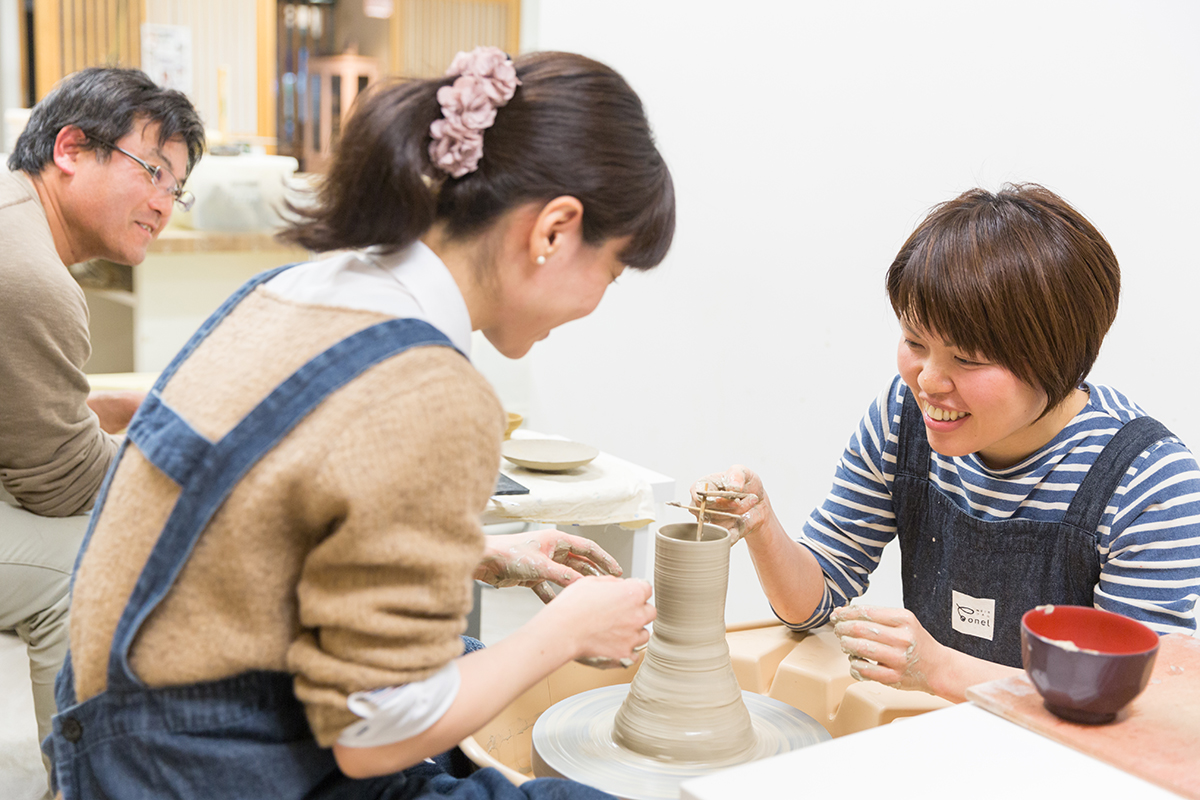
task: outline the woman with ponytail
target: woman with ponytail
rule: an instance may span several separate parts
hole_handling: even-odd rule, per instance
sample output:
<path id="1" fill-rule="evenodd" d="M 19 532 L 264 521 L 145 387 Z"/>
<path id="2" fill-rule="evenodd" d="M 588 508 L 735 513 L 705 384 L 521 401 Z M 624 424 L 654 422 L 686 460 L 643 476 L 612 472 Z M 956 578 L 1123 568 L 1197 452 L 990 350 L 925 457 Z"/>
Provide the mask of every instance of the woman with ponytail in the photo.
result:
<path id="1" fill-rule="evenodd" d="M 546 52 L 512 60 L 492 47 L 458 55 L 444 79 L 380 84 L 360 99 L 313 203 L 298 207 L 284 238 L 325 256 L 260 275 L 228 300 L 169 365 L 137 414 L 96 507 L 74 578 L 70 655 L 58 681 L 59 715 L 46 745 L 63 798 L 586 797 L 600 794 L 568 781 L 537 780 L 515 788 L 493 769 L 466 775 L 454 746 L 535 683 L 571 659 L 628 664 L 654 615 L 647 583 L 614 577 L 621 569 L 591 542 L 555 532 L 485 540 L 478 521 L 494 485 L 505 418 L 500 402 L 468 360 L 471 332 L 480 329 L 502 354 L 519 358 L 556 326 L 590 313 L 623 268 L 651 269 L 663 259 L 675 229 L 673 186 L 636 95 L 613 70 L 581 56 Z M 567 587 L 520 631 L 487 649 L 462 638 L 474 578 L 500 585 L 559 583 Z"/>

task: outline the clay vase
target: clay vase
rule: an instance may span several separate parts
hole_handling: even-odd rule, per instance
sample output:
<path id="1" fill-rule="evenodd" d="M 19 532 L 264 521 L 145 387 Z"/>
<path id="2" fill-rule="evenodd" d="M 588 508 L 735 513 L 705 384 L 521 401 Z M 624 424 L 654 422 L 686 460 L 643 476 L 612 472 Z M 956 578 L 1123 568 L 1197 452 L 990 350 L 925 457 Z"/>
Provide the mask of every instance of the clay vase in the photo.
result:
<path id="1" fill-rule="evenodd" d="M 613 739 L 625 748 L 652 758 L 686 762 L 711 762 L 748 756 L 757 744 L 751 720 L 733 670 L 726 635 L 724 612 L 729 570 L 730 541 L 729 532 L 715 525 L 704 524 L 699 541 L 695 522 L 664 525 L 656 535 L 654 581 L 657 615 L 644 659 L 615 718 Z"/>

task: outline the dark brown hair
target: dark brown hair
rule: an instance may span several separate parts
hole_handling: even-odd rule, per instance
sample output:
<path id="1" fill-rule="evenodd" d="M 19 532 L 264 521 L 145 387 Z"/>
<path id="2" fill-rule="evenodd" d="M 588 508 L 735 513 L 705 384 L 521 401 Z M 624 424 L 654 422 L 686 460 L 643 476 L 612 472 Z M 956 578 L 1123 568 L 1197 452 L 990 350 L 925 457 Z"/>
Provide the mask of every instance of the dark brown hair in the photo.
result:
<path id="1" fill-rule="evenodd" d="M 113 152 L 110 143 L 119 141 L 141 122 L 158 123 L 158 146 L 162 146 L 172 139 L 182 139 L 188 154 L 188 175 L 204 153 L 205 141 L 203 125 L 193 105 L 183 93 L 158 86 L 141 70 L 110 67 L 90 67 L 65 77 L 32 110 L 27 124 L 15 144 L 7 162 L 10 169 L 37 175 L 52 161 L 55 141 L 62 128 L 73 125 L 78 127 L 89 137 L 85 147 L 98 150 L 107 158 Z"/>
<path id="2" fill-rule="evenodd" d="M 477 170 L 455 179 L 432 167 L 428 153 L 430 124 L 442 115 L 435 92 L 454 78 L 382 83 L 369 90 L 351 114 L 313 207 L 290 209 L 298 217 L 280 237 L 315 251 L 374 246 L 397 249 L 412 243 L 437 222 L 444 222 L 450 238 L 465 238 L 485 231 L 502 213 L 528 202 L 545 202 L 562 195 L 575 196 L 583 205 L 583 239 L 592 246 L 622 236 L 632 237 L 620 256 L 632 268 L 650 268 L 663 260 L 674 234 L 675 207 L 672 177 L 654 142 L 641 102 L 621 76 L 605 65 L 575 54 L 547 52 L 520 56 L 514 63 L 521 84 L 510 102 L 498 110 L 494 124 L 484 132 L 483 155 Z"/>
<path id="3" fill-rule="evenodd" d="M 934 208 L 901 248 L 887 274 L 887 290 L 896 316 L 950 341 L 958 348 L 1004 367 L 1025 382 L 1047 392 L 1047 412 L 1065 399 L 1086 378 L 1117 312 L 1121 275 L 1113 250 L 1097 229 L 1062 198 L 1037 184 L 1006 185 L 995 194 L 976 188 Z"/>

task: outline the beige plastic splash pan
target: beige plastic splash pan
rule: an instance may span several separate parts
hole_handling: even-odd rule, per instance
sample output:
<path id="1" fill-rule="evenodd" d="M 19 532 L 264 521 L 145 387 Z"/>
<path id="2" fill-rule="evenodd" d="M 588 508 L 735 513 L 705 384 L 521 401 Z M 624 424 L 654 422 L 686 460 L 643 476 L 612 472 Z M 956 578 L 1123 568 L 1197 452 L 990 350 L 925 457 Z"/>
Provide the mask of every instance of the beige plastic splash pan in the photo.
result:
<path id="1" fill-rule="evenodd" d="M 896 690 L 873 682 L 861 683 L 851 678 L 848 659 L 828 625 L 806 634 L 793 633 L 779 623 L 759 623 L 731 628 L 727 635 L 734 671 L 742 689 L 784 701 L 820 722 L 834 738 L 950 705 L 947 701 L 921 692 Z M 598 670 L 570 662 L 522 695 L 473 736 L 459 745 L 471 760 L 482 767 L 496 767 L 516 785 L 532 779 L 531 748 L 532 729 L 539 715 L 560 700 L 590 689 L 630 682 L 638 668 Z"/>

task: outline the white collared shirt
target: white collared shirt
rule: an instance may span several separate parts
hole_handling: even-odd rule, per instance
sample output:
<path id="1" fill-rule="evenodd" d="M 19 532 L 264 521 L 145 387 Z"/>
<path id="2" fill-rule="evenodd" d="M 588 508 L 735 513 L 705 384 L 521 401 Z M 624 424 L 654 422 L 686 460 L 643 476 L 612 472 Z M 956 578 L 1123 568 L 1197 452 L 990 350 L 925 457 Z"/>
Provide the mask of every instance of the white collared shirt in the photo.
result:
<path id="1" fill-rule="evenodd" d="M 399 318 L 416 318 L 427 322 L 445 334 L 458 349 L 470 357 L 472 326 L 467 306 L 448 268 L 430 248 L 418 240 L 406 248 L 389 254 L 374 249 L 339 252 L 321 260 L 304 263 L 284 271 L 267 282 L 266 286 L 272 293 L 297 302 L 375 311 Z"/>

